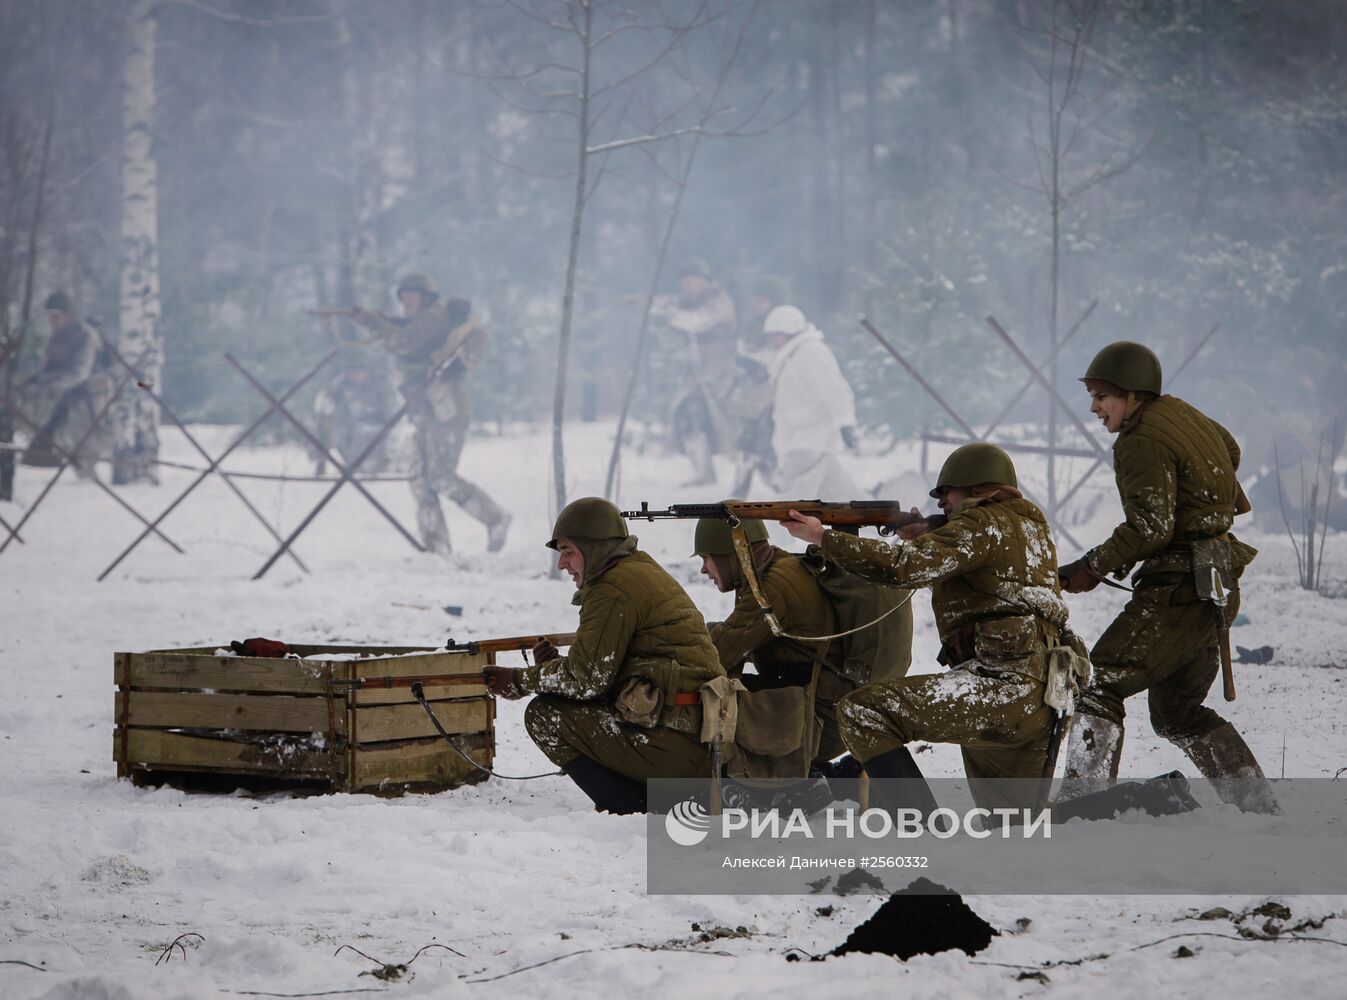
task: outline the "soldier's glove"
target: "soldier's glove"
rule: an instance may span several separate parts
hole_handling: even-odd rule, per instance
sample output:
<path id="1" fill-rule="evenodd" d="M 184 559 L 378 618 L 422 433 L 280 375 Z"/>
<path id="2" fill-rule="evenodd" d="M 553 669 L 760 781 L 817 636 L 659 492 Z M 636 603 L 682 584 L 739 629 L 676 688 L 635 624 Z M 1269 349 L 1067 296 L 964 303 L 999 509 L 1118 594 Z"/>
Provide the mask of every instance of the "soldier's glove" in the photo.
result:
<path id="1" fill-rule="evenodd" d="M 547 638 L 541 638 L 531 649 L 535 663 L 540 664 L 560 658 L 559 650 Z"/>
<path id="2" fill-rule="evenodd" d="M 1069 593 L 1086 593 L 1096 588 L 1102 578 L 1089 564 L 1087 555 L 1080 558 L 1059 568 L 1058 575 L 1063 589 Z"/>
<path id="3" fill-rule="evenodd" d="M 840 429 L 840 433 L 846 448 L 851 451 L 855 451 L 857 448 L 856 430 L 854 426 L 845 426 Z"/>
<path id="4" fill-rule="evenodd" d="M 510 700 L 514 700 L 523 697 L 528 693 L 522 685 L 522 676 L 525 671 L 521 668 L 513 668 L 490 665 L 483 668 L 483 672 L 488 690 L 494 695 Z"/>

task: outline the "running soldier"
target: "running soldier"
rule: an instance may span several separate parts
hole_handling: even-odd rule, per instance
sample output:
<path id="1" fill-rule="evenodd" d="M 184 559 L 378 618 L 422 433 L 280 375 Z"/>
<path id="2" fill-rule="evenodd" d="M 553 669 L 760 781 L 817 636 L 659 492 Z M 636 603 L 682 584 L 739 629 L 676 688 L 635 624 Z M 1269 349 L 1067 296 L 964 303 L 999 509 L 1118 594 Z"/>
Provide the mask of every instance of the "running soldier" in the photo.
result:
<path id="1" fill-rule="evenodd" d="M 109 401 L 116 385 L 100 363 L 101 337 L 94 326 L 76 315 L 74 304 L 68 293 L 59 290 L 50 294 L 44 304 L 51 333 L 40 370 L 17 387 L 17 398 L 25 416 L 40 427 L 25 452 L 24 463 L 31 465 L 59 465 L 64 461 L 61 452 L 70 453 L 84 436 L 90 423 Z M 81 476 L 86 475 L 95 459 L 107 448 L 107 436 L 94 433 L 75 457 L 74 469 Z"/>
<path id="2" fill-rule="evenodd" d="M 597 810 L 620 814 L 646 811 L 645 780 L 659 778 L 700 778 L 710 774 L 710 752 L 700 741 L 702 711 L 699 690 L 704 683 L 724 675 L 703 618 L 683 588 L 650 556 L 639 550 L 616 506 L 600 498 L 581 498 L 562 509 L 547 545 L 558 552 L 558 566 L 570 575 L 578 591 L 572 601 L 581 609 L 575 638 L 565 656 L 545 640 L 534 648 L 535 664 L 526 668 L 486 667 L 488 686 L 495 695 L 512 699 L 536 693 L 525 714 L 525 725 L 535 744 L 591 798 Z"/>
<path id="3" fill-rule="evenodd" d="M 1082 698 L 1070 735 L 1061 799 L 1100 791 L 1116 782 L 1123 743 L 1124 700 L 1146 690 L 1154 732 L 1180 747 L 1223 799 L 1248 812 L 1277 812 L 1276 798 L 1255 757 L 1234 726 L 1203 702 L 1221 667 L 1218 639 L 1218 609 L 1206 598 L 1214 573 L 1229 596 L 1225 613 L 1231 621 L 1239 608 L 1238 578 L 1257 552 L 1229 533 L 1235 516 L 1248 510 L 1237 476 L 1241 449 L 1226 429 L 1181 399 L 1162 393 L 1162 369 L 1156 354 L 1141 344 L 1119 341 L 1099 351 L 1082 379 L 1091 397 L 1091 411 L 1117 439 L 1114 445 L 1115 475 L 1126 518 L 1107 540 L 1061 570 L 1065 589 L 1072 594 L 1092 591 L 1107 574 L 1122 579 L 1132 570 L 1133 597 L 1094 647 L 1095 681 Z"/>
<path id="4" fill-rule="evenodd" d="M 427 549 L 447 556 L 452 550 L 448 530 L 439 501 L 439 493 L 447 496 L 488 528 L 487 551 L 498 552 L 504 545 L 512 516 L 477 485 L 458 475 L 457 467 L 470 423 L 467 377 L 483 356 L 489 339 L 465 299 L 451 298 L 441 304 L 434 284 L 423 274 L 407 274 L 396 287 L 404 315 L 399 321 L 355 306 L 351 311 L 351 320 L 377 334 L 397 361 L 402 375 L 401 392 L 410 402 L 408 414 L 415 430 L 411 483 L 416 502 L 419 532 Z"/>

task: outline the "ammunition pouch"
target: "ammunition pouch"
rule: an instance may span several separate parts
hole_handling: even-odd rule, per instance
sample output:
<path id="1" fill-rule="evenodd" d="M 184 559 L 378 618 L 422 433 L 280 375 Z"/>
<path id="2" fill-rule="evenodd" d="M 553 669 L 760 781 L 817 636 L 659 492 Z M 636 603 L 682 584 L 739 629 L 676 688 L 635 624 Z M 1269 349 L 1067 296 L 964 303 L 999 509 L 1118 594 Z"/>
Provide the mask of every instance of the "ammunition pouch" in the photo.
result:
<path id="1" fill-rule="evenodd" d="M 630 677 L 616 695 L 614 703 L 617 713 L 623 722 L 643 728 L 649 729 L 657 726 L 664 709 L 665 697 L 663 690 L 646 677 Z"/>
<path id="2" fill-rule="evenodd" d="M 1046 662 L 1044 652 L 1058 643 L 1059 631 L 1056 626 L 1033 615 L 990 618 L 966 624 L 944 638 L 938 662 L 947 667 L 956 667 L 970 660 L 977 660 L 985 666 L 995 667 L 994 673 L 1008 672 L 1031 677 L 1041 681 L 1046 679 Z"/>
<path id="3" fill-rule="evenodd" d="M 819 747 L 821 734 L 814 722 L 814 691 L 812 685 L 769 688 L 756 691 L 737 691 L 737 725 L 732 753 L 727 756 L 727 773 L 734 778 L 761 779 L 800 779 L 806 776 Z"/>
<path id="4" fill-rule="evenodd" d="M 627 724 L 647 729 L 661 726 L 696 736 L 701 727 L 701 704 L 684 702 L 687 696 L 683 681 L 684 668 L 674 659 L 663 657 L 633 657 L 624 662 L 613 698 L 614 707 L 620 719 Z"/>

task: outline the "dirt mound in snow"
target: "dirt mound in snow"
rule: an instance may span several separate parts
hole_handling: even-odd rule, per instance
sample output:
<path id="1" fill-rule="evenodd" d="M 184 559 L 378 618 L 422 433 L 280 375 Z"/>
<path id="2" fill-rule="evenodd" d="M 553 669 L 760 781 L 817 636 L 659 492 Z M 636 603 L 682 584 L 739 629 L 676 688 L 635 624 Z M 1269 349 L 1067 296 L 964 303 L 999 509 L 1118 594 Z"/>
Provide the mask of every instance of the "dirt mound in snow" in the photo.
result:
<path id="1" fill-rule="evenodd" d="M 987 947 L 998 932 L 969 908 L 958 894 L 923 877 L 891 896 L 870 919 L 855 928 L 845 942 L 830 954 L 837 956 L 855 952 L 891 955 L 903 960 L 919 954 L 932 954 L 958 948 L 972 956 Z"/>

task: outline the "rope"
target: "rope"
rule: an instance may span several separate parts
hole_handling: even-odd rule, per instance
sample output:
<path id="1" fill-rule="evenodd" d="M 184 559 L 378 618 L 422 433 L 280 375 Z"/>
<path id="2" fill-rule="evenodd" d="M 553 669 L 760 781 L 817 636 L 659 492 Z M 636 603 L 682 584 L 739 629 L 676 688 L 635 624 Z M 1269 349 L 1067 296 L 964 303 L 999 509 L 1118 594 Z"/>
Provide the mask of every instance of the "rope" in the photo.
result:
<path id="1" fill-rule="evenodd" d="M 474 768 L 490 776 L 507 780 L 532 780 L 566 774 L 563 770 L 559 770 L 524 776 L 514 776 L 502 774 L 480 764 L 471 758 L 458 744 L 443 727 L 425 697 L 421 682 L 411 685 L 411 694 L 425 710 L 437 731 L 460 757 Z"/>

